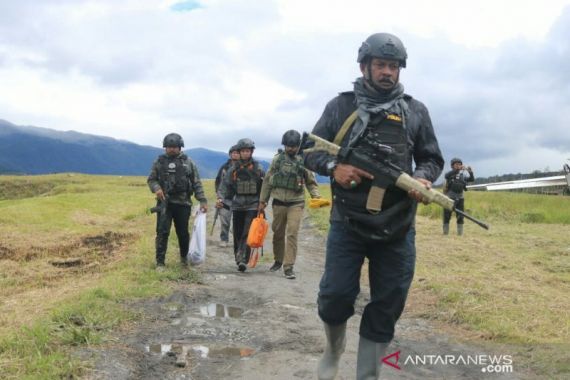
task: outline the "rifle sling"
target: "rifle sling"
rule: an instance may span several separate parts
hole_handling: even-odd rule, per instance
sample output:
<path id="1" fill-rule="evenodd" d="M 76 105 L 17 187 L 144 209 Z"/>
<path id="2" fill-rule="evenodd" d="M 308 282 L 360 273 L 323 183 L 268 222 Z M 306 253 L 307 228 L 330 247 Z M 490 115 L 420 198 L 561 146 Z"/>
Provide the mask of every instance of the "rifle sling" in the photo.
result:
<path id="1" fill-rule="evenodd" d="M 340 146 L 343 139 L 347 132 L 352 126 L 357 118 L 357 110 L 354 111 L 354 112 L 350 114 L 341 127 L 337 133 L 333 141 L 333 143 Z"/>

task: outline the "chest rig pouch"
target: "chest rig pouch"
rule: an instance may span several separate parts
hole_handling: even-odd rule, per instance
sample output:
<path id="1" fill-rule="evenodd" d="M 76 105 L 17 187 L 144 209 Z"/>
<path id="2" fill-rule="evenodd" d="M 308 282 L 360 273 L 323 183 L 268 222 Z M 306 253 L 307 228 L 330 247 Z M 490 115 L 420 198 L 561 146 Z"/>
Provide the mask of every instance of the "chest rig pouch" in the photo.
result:
<path id="1" fill-rule="evenodd" d="M 387 241 L 404 237 L 413 222 L 416 209 L 416 202 L 408 197 L 407 192 L 396 187 L 392 181 L 387 180 L 385 184 L 385 192 L 381 202 L 381 208 L 379 212 L 371 213 L 367 208 L 368 197 L 373 183 L 367 179 L 363 179 L 360 185 L 354 189 L 345 189 L 333 182 L 333 189 L 335 197 L 335 205 L 353 232 L 365 238 L 381 241 Z M 407 146 L 407 134 L 401 117 L 389 114 L 387 115 L 374 115 L 371 119 L 362 135 L 353 147 L 380 163 L 387 160 L 410 173 L 411 169 L 411 156 Z"/>
<path id="2" fill-rule="evenodd" d="M 280 153 L 275 166 L 275 171 L 271 177 L 271 184 L 273 187 L 286 189 L 296 191 L 296 192 L 302 190 L 304 183 L 304 168 L 301 157 L 297 155 L 290 159 L 285 158 L 286 153 Z"/>
<path id="3" fill-rule="evenodd" d="M 459 173 L 453 175 L 450 179 L 449 189 L 455 193 L 459 194 L 463 192 L 465 190 L 466 184 L 466 183 L 463 178 L 463 176 L 460 171 Z"/>
<path id="4" fill-rule="evenodd" d="M 233 174 L 233 179 L 236 185 L 236 193 L 239 195 L 253 195 L 257 194 L 260 188 L 260 182 L 261 182 L 258 168 L 256 163 L 250 161 L 246 163 L 240 163 L 236 169 Z"/>
<path id="5" fill-rule="evenodd" d="M 185 155 L 183 155 L 173 158 L 164 155 L 159 158 L 160 168 L 160 172 L 159 181 L 161 186 L 169 196 L 170 195 L 185 193 L 192 195 L 192 185 L 190 179 L 190 173 L 191 171 L 189 163 Z"/>

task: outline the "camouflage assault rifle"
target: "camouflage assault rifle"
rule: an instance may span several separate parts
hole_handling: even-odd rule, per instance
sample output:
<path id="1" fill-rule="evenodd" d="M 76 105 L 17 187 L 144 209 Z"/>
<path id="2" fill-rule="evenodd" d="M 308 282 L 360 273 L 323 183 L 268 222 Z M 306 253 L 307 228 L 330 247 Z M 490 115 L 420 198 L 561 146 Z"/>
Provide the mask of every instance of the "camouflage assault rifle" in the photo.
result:
<path id="1" fill-rule="evenodd" d="M 469 215 L 455 207 L 455 201 L 443 194 L 433 189 L 427 189 L 425 185 L 413 178 L 396 165 L 390 162 L 389 156 L 392 152 L 392 148 L 386 145 L 380 144 L 376 147 L 381 157 L 371 157 L 357 148 L 341 147 L 337 145 L 310 133 L 304 133 L 302 146 L 308 146 L 306 143 L 308 139 L 314 142 L 314 146 L 303 150 L 304 153 L 322 151 L 332 155 L 337 156 L 338 162 L 351 165 L 367 172 L 373 175 L 372 186 L 369 193 L 366 207 L 369 212 L 373 213 L 377 213 L 381 211 L 381 205 L 387 186 L 393 185 L 407 192 L 411 190 L 415 190 L 422 194 L 422 196 L 430 202 L 434 202 L 447 210 L 455 212 L 472 221 L 484 229 L 490 229 L 487 224 Z"/>

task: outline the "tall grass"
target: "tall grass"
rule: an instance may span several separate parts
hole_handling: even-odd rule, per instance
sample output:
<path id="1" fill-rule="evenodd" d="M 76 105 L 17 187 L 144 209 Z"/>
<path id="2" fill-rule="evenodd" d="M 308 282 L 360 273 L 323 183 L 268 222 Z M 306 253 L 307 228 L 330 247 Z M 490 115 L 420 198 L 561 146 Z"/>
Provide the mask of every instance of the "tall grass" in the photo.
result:
<path id="1" fill-rule="evenodd" d="M 465 193 L 465 204 L 466 212 L 477 218 L 489 220 L 518 223 L 570 224 L 570 197 L 566 196 L 545 195 L 509 192 L 488 192 L 470 191 Z M 442 211 L 440 207 L 436 205 L 431 204 L 429 205 L 419 205 L 418 214 L 424 216 L 434 219 L 438 219 L 442 218 Z"/>
<path id="2" fill-rule="evenodd" d="M 570 221 L 570 197 L 498 192 L 467 192 L 466 197 L 466 212 L 491 224 L 489 232 L 465 220 L 465 236 L 455 236 L 455 220 L 449 236 L 442 236 L 442 209 L 435 205 L 420 205 L 416 222 L 416 238 L 417 256 L 416 273 L 406 314 L 430 319 L 439 324 L 456 327 L 466 336 L 477 337 L 477 343 L 486 342 L 505 346 L 504 350 L 515 355 L 515 365 L 535 373 L 537 378 L 570 378 L 568 355 L 570 350 L 570 236 L 568 225 Z M 328 209 L 308 210 L 314 222 L 325 233 L 328 228 Z M 321 193 L 330 198 L 329 186 L 321 186 Z"/>
<path id="3" fill-rule="evenodd" d="M 171 238 L 167 255 L 167 270 L 161 274 L 154 271 L 154 239 L 155 217 L 148 214 L 148 208 L 154 205 L 153 197 L 146 186 L 146 179 L 142 177 L 63 175 L 18 177 L 0 176 L 0 289 L 0 371 L 2 379 L 50 379 L 75 378 L 84 374 L 87 368 L 85 364 L 69 355 L 73 347 L 98 344 L 107 340 L 110 332 L 125 323 L 144 316 L 127 311 L 123 306 L 124 301 L 157 296 L 169 292 L 171 281 L 199 282 L 199 274 L 191 269 L 185 270 L 178 266 L 178 256 L 175 236 Z M 49 264 L 50 259 L 78 255 L 91 264 L 85 269 L 61 269 Z M 102 241 L 108 237 L 112 240 L 102 247 L 86 245 L 85 241 Z M 204 181 L 206 191 L 213 196 L 213 181 Z"/>

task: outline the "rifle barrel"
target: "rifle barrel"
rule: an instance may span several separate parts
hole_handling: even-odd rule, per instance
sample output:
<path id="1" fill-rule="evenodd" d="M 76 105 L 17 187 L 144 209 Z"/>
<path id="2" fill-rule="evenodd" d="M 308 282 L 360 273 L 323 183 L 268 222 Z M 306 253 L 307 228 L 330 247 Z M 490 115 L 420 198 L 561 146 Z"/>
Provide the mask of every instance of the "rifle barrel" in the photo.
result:
<path id="1" fill-rule="evenodd" d="M 455 207 L 453 211 L 454 211 L 458 214 L 459 214 L 472 221 L 483 228 L 487 230 L 489 230 L 489 225 L 460 210 L 459 210 L 456 208 Z"/>
<path id="2" fill-rule="evenodd" d="M 217 208 L 215 213 L 212 225 L 210 232 L 210 235 L 213 235 L 215 225 L 218 218 L 220 212 L 220 208 Z"/>

